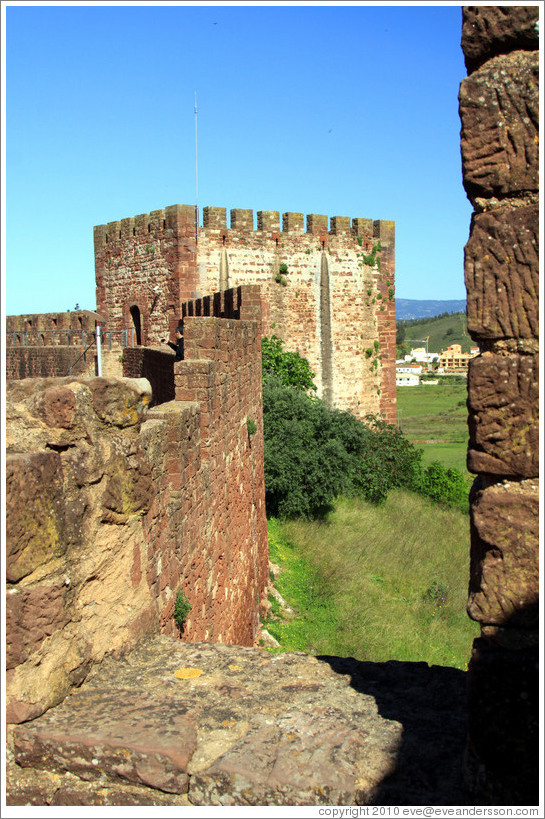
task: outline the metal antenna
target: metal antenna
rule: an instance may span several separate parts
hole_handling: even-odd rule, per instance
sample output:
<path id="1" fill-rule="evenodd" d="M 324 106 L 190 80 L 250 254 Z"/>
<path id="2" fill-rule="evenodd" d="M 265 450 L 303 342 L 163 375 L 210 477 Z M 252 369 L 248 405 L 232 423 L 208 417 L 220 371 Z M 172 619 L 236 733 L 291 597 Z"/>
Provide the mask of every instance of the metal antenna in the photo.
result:
<path id="1" fill-rule="evenodd" d="M 197 93 L 195 90 L 195 105 L 194 109 L 195 121 L 195 162 L 196 184 L 196 241 L 198 241 L 199 208 L 198 205 L 198 163 L 197 140 Z"/>

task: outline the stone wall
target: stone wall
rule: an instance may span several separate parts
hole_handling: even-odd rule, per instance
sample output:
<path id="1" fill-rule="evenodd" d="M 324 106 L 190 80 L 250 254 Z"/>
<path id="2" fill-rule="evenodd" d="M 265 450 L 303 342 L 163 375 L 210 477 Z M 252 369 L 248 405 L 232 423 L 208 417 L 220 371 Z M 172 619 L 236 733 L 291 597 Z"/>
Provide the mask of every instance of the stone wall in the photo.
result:
<path id="1" fill-rule="evenodd" d="M 96 327 L 97 314 L 90 311 L 68 311 L 60 313 L 30 314 L 6 317 L 6 377 L 8 381 L 30 377 L 63 377 L 69 375 L 83 375 L 90 377 L 97 374 Z M 120 359 L 122 349 L 136 342 L 134 329 L 115 331 L 102 326 L 102 339 L 101 352 L 102 374 L 106 376 L 121 376 L 122 370 Z"/>
<path id="2" fill-rule="evenodd" d="M 494 804 L 538 804 L 538 473 L 538 293 L 538 53 L 538 7 L 464 7 L 462 42 L 468 74 L 460 89 L 461 142 L 464 186 L 474 208 L 470 237 L 465 249 L 465 273 L 469 332 L 482 351 L 470 364 L 468 380 L 469 440 L 468 467 L 478 474 L 471 495 L 471 567 L 468 612 L 481 626 L 481 635 L 474 643 L 469 669 L 469 737 L 466 764 L 468 784 Z"/>
<path id="3" fill-rule="evenodd" d="M 258 607 L 268 579 L 268 556 L 264 490 L 260 339 L 257 322 L 195 317 L 186 320 L 187 359 L 174 365 L 176 399 L 150 409 L 151 390 L 148 380 L 95 378 L 27 379 L 8 383 L 6 412 L 7 612 L 7 698 L 9 723 L 30 720 L 61 700 L 107 654 L 123 654 L 144 635 L 158 631 L 179 637 L 172 615 L 177 591 L 183 590 L 192 606 L 181 636 L 185 639 L 253 645 L 258 626 Z M 256 422 L 257 431 L 250 436 L 247 418 Z"/>
<path id="4" fill-rule="evenodd" d="M 225 208 L 205 207 L 202 226 L 197 227 L 194 207 L 178 205 L 95 228 L 95 258 L 98 311 L 107 318 L 110 329 L 121 329 L 139 322 L 142 344 L 152 346 L 173 330 L 182 314 L 183 302 L 204 294 L 244 285 L 260 286 L 264 334 L 283 337 L 287 348 L 296 350 L 311 361 L 320 395 L 330 404 L 349 410 L 361 418 L 369 413 L 383 413 L 388 421 L 396 421 L 395 371 L 395 227 L 392 221 L 307 215 L 305 231 L 303 213 L 283 213 L 281 231 L 279 212 L 258 211 L 256 231 L 252 210 L 232 209 L 228 228 Z"/>
<path id="5" fill-rule="evenodd" d="M 151 406 L 162 404 L 174 400 L 175 396 L 174 379 L 174 353 L 142 346 L 131 348 L 125 348 L 122 353 L 123 363 L 123 376 L 128 378 L 141 377 L 146 378 L 150 383 L 152 390 Z"/>
<path id="6" fill-rule="evenodd" d="M 96 349 L 93 347 L 87 351 L 81 346 L 72 345 L 73 346 L 11 346 L 6 348 L 6 377 L 7 381 L 36 377 L 62 377 L 69 374 L 76 375 L 94 375 L 96 371 Z"/>

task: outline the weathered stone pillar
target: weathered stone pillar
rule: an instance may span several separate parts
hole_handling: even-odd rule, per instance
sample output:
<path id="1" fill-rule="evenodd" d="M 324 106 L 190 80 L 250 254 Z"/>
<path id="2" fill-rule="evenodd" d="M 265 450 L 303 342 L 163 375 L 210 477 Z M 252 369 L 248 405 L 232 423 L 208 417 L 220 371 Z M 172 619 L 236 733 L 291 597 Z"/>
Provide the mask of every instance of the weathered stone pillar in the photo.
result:
<path id="1" fill-rule="evenodd" d="M 470 365 L 468 381 L 469 437 L 468 468 L 477 474 L 471 497 L 471 560 L 468 615 L 481 624 L 481 636 L 474 641 L 468 676 L 468 740 L 465 769 L 468 787 L 492 804 L 538 804 L 538 376 L 538 7 L 525 6 L 472 6 L 463 8 L 462 46 L 469 75 L 460 87 L 461 144 L 464 186 L 474 208 L 470 237 L 465 249 L 465 274 L 469 333 L 482 352 Z"/>

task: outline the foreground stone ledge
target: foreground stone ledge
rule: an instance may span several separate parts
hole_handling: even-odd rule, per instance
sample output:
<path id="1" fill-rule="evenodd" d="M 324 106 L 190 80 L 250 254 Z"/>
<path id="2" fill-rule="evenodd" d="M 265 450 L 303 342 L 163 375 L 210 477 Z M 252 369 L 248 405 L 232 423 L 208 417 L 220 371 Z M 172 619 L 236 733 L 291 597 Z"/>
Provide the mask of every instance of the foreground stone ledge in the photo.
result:
<path id="1" fill-rule="evenodd" d="M 538 621 L 539 571 L 538 563 L 539 525 L 539 487 L 537 479 L 519 482 L 512 481 L 490 486 L 480 491 L 474 492 L 471 513 L 471 563 L 468 610 L 470 616 L 484 625 L 536 628 Z"/>
<path id="2" fill-rule="evenodd" d="M 470 362 L 468 377 L 469 442 L 468 455 L 468 467 L 470 471 L 504 476 L 537 477 L 539 473 L 539 451 L 538 447 L 539 431 L 538 413 L 539 391 L 539 359 L 537 355 L 497 354 L 486 352 Z"/>
<path id="3" fill-rule="evenodd" d="M 183 643 L 164 636 L 149 638 L 123 659 L 107 658 L 91 672 L 84 684 L 59 706 L 33 722 L 13 727 L 8 737 L 7 796 L 8 805 L 300 805 L 375 804 L 379 805 L 474 804 L 474 799 L 461 785 L 461 765 L 465 734 L 465 673 L 457 669 L 406 662 L 360 662 L 352 658 L 315 657 L 299 653 L 272 655 L 261 649 L 205 643 Z"/>
<path id="4" fill-rule="evenodd" d="M 14 756 L 19 766 L 75 775 L 85 781 L 150 787 L 155 790 L 179 795 L 187 793 L 191 805 L 295 805 L 368 803 L 380 782 L 393 771 L 402 733 L 400 723 L 380 717 L 374 697 L 354 691 L 347 676 L 336 674 L 329 665 L 311 656 L 296 654 L 269 655 L 265 650 L 206 644 L 185 644 L 160 637 L 143 644 L 123 661 L 105 660 L 65 702 L 33 722 L 13 729 Z"/>

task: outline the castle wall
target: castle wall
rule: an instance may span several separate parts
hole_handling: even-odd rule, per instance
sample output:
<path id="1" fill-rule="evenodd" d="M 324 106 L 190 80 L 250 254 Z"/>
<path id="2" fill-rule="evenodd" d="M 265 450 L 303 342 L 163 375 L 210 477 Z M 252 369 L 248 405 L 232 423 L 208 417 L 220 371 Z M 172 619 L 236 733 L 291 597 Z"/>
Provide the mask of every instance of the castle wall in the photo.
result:
<path id="1" fill-rule="evenodd" d="M 192 606 L 183 631 L 183 639 L 252 645 L 258 628 L 258 607 L 268 579 L 268 555 L 264 491 L 260 337 L 257 322 L 195 317 L 186 320 L 187 359 L 172 366 L 177 399 L 150 408 L 151 390 L 147 380 L 94 378 L 28 379 L 8 383 L 6 415 L 7 471 L 7 684 L 8 722 L 20 722 L 34 717 L 61 700 L 106 654 L 127 652 L 144 634 L 160 631 L 177 637 L 173 616 L 177 590 L 184 590 Z M 250 435 L 246 419 L 253 419 L 258 431 Z"/>
<path id="2" fill-rule="evenodd" d="M 57 313 L 6 316 L 6 377 L 8 381 L 34 377 L 64 377 L 70 375 L 94 376 L 97 372 L 96 331 L 96 315 L 88 311 L 68 311 Z M 122 348 L 135 343 L 133 329 L 113 330 L 103 328 L 101 353 L 102 375 L 118 377 L 123 373 L 120 360 Z"/>
<path id="3" fill-rule="evenodd" d="M 481 625 L 481 636 L 475 641 L 469 667 L 467 779 L 471 788 L 491 804 L 537 804 L 539 779 L 538 620 L 539 573 L 538 342 L 539 287 L 538 234 L 538 110 L 539 84 L 537 7 L 479 7 L 463 9 L 462 45 L 469 74 L 460 87 L 461 142 L 464 186 L 474 208 L 470 237 L 465 249 L 468 327 L 472 339 L 479 344 L 482 353 L 470 362 L 468 377 L 469 443 L 468 468 L 478 474 L 471 495 L 471 559 L 468 614 Z"/>
<path id="4" fill-rule="evenodd" d="M 95 244 L 98 312 L 107 316 L 111 329 L 134 325 L 130 307 L 138 309 L 142 325 L 141 344 L 154 345 L 176 327 L 183 301 L 241 285 L 259 285 L 264 335 L 276 334 L 285 340 L 286 348 L 296 350 L 309 360 L 316 377 L 319 395 L 331 404 L 363 417 L 369 413 L 382 413 L 388 421 L 395 422 L 395 250 L 394 223 L 382 220 L 352 219 L 310 214 L 304 231 L 302 214 L 284 213 L 281 231 L 278 212 L 258 211 L 256 231 L 252 210 L 232 209 L 229 229 L 224 208 L 205 208 L 196 244 L 195 208 L 179 205 L 95 228 Z M 181 216 L 171 228 L 168 214 Z M 382 250 L 373 252 L 380 240 Z"/>
<path id="5" fill-rule="evenodd" d="M 30 377 L 61 377 L 69 374 L 78 375 L 94 375 L 96 368 L 96 350 L 92 348 L 85 353 L 84 347 L 72 346 L 6 347 L 6 380 L 22 379 Z"/>

